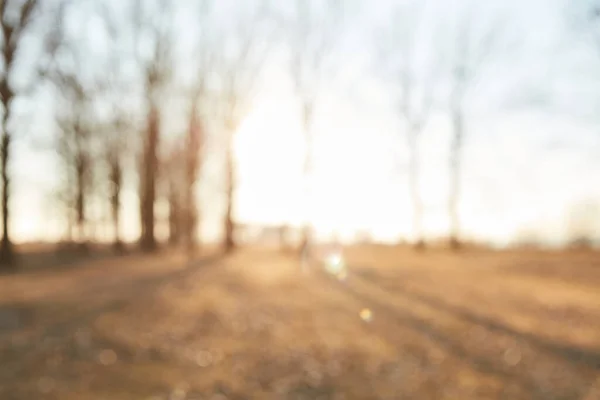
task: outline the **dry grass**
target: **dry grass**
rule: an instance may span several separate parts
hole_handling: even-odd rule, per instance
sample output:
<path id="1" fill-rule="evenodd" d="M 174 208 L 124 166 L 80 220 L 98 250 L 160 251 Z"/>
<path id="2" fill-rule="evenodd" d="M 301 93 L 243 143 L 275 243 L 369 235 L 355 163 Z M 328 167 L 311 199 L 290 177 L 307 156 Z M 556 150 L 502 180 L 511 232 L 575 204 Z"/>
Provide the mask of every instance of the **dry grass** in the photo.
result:
<path id="1" fill-rule="evenodd" d="M 474 250 L 457 255 L 442 251 L 416 254 L 407 249 L 366 246 L 347 250 L 350 273 L 343 283 L 316 272 L 303 276 L 292 258 L 264 250 L 244 250 L 232 256 L 190 264 L 175 254 L 152 257 L 131 256 L 123 259 L 99 260 L 61 270 L 0 277 L 0 312 L 18 317 L 0 326 L 0 399 L 323 399 L 600 399 L 600 256 L 591 252 L 490 251 Z"/>

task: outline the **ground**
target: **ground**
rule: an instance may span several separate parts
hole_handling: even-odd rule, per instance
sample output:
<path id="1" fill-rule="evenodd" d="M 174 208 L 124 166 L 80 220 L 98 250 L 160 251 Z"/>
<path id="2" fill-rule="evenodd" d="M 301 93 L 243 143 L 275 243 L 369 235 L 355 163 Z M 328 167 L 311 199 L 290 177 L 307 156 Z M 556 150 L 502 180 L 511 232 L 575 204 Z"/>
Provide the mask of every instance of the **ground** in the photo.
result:
<path id="1" fill-rule="evenodd" d="M 0 276 L 0 399 L 111 399 L 221 399 L 600 399 L 600 254 L 586 251 L 558 252 L 469 250 L 457 255 L 437 249 L 418 254 L 407 249 L 366 246 L 347 250 L 348 274 L 342 279 L 314 270 L 304 274 L 292 257 L 265 250 L 243 250 L 226 258 L 213 253 L 192 261 L 172 253 L 151 256 L 102 257 L 72 262 L 65 268 L 44 268 L 43 260 L 17 274 Z"/>

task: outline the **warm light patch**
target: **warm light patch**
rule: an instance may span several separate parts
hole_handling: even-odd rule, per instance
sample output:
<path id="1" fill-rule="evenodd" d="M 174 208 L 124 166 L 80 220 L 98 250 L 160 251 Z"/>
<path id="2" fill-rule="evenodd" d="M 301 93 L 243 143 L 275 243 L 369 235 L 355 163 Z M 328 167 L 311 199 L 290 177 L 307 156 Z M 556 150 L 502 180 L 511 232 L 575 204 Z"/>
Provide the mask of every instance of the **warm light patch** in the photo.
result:
<path id="1" fill-rule="evenodd" d="M 361 319 L 366 322 L 371 322 L 373 317 L 373 314 L 371 310 L 367 308 L 365 308 L 360 311 L 360 315 L 359 313 Z"/>

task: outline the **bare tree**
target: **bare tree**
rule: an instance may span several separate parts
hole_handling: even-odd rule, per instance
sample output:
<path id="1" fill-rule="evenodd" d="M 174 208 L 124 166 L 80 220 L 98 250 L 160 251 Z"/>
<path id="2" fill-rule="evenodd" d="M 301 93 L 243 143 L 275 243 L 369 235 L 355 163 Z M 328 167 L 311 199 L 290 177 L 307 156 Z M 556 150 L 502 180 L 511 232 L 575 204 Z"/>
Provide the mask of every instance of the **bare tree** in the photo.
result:
<path id="1" fill-rule="evenodd" d="M 169 206 L 169 244 L 173 246 L 180 244 L 182 236 L 182 226 L 186 217 L 184 210 L 182 208 L 182 192 L 185 191 L 184 186 L 187 180 L 183 175 L 183 168 L 185 164 L 185 156 L 187 151 L 184 147 L 183 141 L 179 139 L 173 147 L 168 155 L 164 160 L 162 164 L 162 176 L 164 180 L 165 188 Z"/>
<path id="2" fill-rule="evenodd" d="M 56 138 L 56 151 L 60 158 L 65 176 L 64 185 L 59 194 L 65 199 L 63 204 L 67 207 L 65 211 L 76 227 L 76 239 L 83 245 L 86 240 L 87 202 L 91 187 L 91 181 L 92 156 L 89 142 L 90 138 L 88 128 L 85 122 L 84 110 L 81 103 L 77 100 L 87 101 L 80 93 L 76 93 L 74 89 L 61 84 L 60 91 L 73 90 L 71 98 L 57 99 L 57 104 L 62 105 L 61 109 L 66 109 L 70 112 L 59 111 L 57 117 L 58 134 Z"/>
<path id="3" fill-rule="evenodd" d="M 121 160 L 118 151 L 116 154 L 110 151 L 107 154 L 107 159 L 109 166 L 109 177 L 111 184 L 111 192 L 110 196 L 111 200 L 111 210 L 113 222 L 114 236 L 114 246 L 117 251 L 121 251 L 123 247 L 121 237 L 121 197 L 123 182 L 123 169 Z M 120 126 L 116 124 L 116 131 L 122 131 Z"/>
<path id="4" fill-rule="evenodd" d="M 431 45 L 436 43 L 435 33 L 432 29 L 424 31 L 423 22 L 424 5 L 410 2 L 398 8 L 391 19 L 389 32 L 385 38 L 379 38 L 379 46 L 385 59 L 383 64 L 391 64 L 390 72 L 385 74 L 386 82 L 398 82 L 396 87 L 398 104 L 397 110 L 404 123 L 405 133 L 409 155 L 408 170 L 409 192 L 412 205 L 412 226 L 415 248 L 422 249 L 425 245 L 422 226 L 423 206 L 419 189 L 419 139 L 429 120 L 440 72 L 437 49 Z M 428 29 L 435 27 L 429 26 L 424 26 Z"/>
<path id="5" fill-rule="evenodd" d="M 199 94 L 194 96 L 197 100 L 192 102 L 190 113 L 190 120 L 186 138 L 185 167 L 185 190 L 183 202 L 184 203 L 183 210 L 185 216 L 183 229 L 186 243 L 186 248 L 189 254 L 192 256 L 197 246 L 196 232 L 198 227 L 199 213 L 196 204 L 196 185 L 200 171 L 203 155 L 203 143 L 204 131 L 202 125 L 202 121 L 199 116 L 198 101 Z"/>
<path id="6" fill-rule="evenodd" d="M 113 229 L 113 246 L 116 251 L 120 252 L 124 250 L 121 234 L 121 214 L 122 194 L 125 177 L 125 167 L 132 148 L 131 135 L 135 128 L 131 113 L 124 107 L 122 102 L 123 96 L 134 92 L 121 71 L 122 63 L 128 59 L 130 48 L 127 44 L 126 32 L 123 28 L 127 21 L 119 17 L 107 3 L 98 3 L 98 9 L 103 18 L 109 42 L 109 49 L 107 70 L 104 77 L 105 81 L 105 101 L 109 103 L 111 112 L 102 144 L 104 161 L 108 171 L 108 180 L 110 188 L 109 198 Z"/>
<path id="7" fill-rule="evenodd" d="M 155 235 L 155 221 L 154 208 L 157 196 L 157 177 L 159 165 L 160 117 L 160 97 L 164 92 L 165 86 L 170 78 L 172 70 L 172 49 L 173 43 L 172 4 L 166 0 L 150 3 L 155 6 L 157 10 L 148 10 L 147 1 L 136 0 L 134 9 L 136 45 L 135 52 L 144 80 L 144 91 L 147 103 L 147 116 L 146 130 L 143 136 L 140 170 L 140 208 L 141 232 L 140 244 L 142 249 L 148 251 L 156 250 L 157 246 Z M 141 50 L 141 43 L 148 38 L 152 46 L 150 54 L 146 57 Z"/>
<path id="8" fill-rule="evenodd" d="M 451 248 L 456 249 L 460 248 L 460 229 L 459 204 L 461 189 L 461 173 L 463 150 L 467 129 L 465 121 L 467 104 L 466 99 L 476 87 L 481 74 L 489 61 L 494 50 L 498 50 L 500 34 L 504 26 L 504 20 L 486 21 L 477 11 L 474 5 L 470 4 L 460 11 L 453 30 L 453 34 L 448 36 L 454 41 L 452 44 L 449 105 L 452 129 L 450 152 L 450 185 L 448 209 L 450 220 L 450 228 L 449 239 Z M 485 28 L 481 29 L 475 22 L 486 23 Z"/>
<path id="9" fill-rule="evenodd" d="M 96 77 L 90 78 L 89 71 L 83 69 L 83 61 L 88 56 L 85 52 L 86 46 L 84 34 L 77 38 L 69 37 L 64 31 L 64 26 L 58 25 L 53 33 L 56 46 L 51 63 L 45 67 L 43 74 L 53 85 L 56 90 L 56 113 L 58 132 L 56 139 L 56 150 L 63 163 L 66 186 L 63 190 L 63 194 L 66 198 L 66 203 L 69 207 L 67 214 L 73 212 L 77 229 L 77 238 L 80 244 L 84 245 L 87 240 L 87 229 L 89 201 L 94 187 L 93 169 L 96 156 L 94 150 L 97 145 L 93 134 L 92 99 L 101 89 Z"/>
<path id="10" fill-rule="evenodd" d="M 327 68 L 332 58 L 333 51 L 342 34 L 339 29 L 341 20 L 343 3 L 339 1 L 319 2 L 300 0 L 295 0 L 291 18 L 283 18 L 282 23 L 287 33 L 290 55 L 290 75 L 298 99 L 305 144 L 305 153 L 303 165 L 304 183 L 306 190 L 307 197 L 310 197 L 311 178 L 314 171 L 314 133 L 312 127 L 314 117 Z M 310 241 L 310 235 L 312 224 L 307 213 L 302 236 L 302 249 L 307 248 Z"/>
<path id="11" fill-rule="evenodd" d="M 11 114 L 11 104 L 17 93 L 9 80 L 17 66 L 17 53 L 23 37 L 34 20 L 35 11 L 39 6 L 37 0 L 28 0 L 24 2 L 0 0 L 0 25 L 3 36 L 3 46 L 2 53 L 4 61 L 4 70 L 0 82 L 0 93 L 4 110 L 2 122 L 2 136 L 0 144 L 0 156 L 2 191 L 2 216 L 3 234 L 0 246 L 0 264 L 5 265 L 10 265 L 14 263 L 14 253 L 10 236 L 10 210 L 9 205 L 11 188 L 10 184 L 9 163 L 11 151 L 12 134 L 9 130 L 9 121 Z"/>
<path id="12" fill-rule="evenodd" d="M 131 122 L 127 120 L 127 116 L 122 114 L 122 110 L 117 110 L 115 105 L 114 110 L 115 115 L 113 120 L 109 122 L 103 145 L 103 157 L 108 170 L 108 180 L 110 188 L 109 198 L 113 230 L 113 246 L 116 251 L 120 252 L 124 250 L 121 232 L 121 217 L 122 195 L 125 178 L 125 167 L 127 160 L 128 149 L 131 149 L 129 138 L 129 134 L 133 129 Z"/>
<path id="13" fill-rule="evenodd" d="M 228 32 L 224 32 L 221 48 L 229 50 L 220 52 L 215 58 L 215 72 L 217 76 L 220 97 L 224 155 L 225 167 L 225 187 L 226 209 L 224 219 L 224 251 L 232 251 L 235 247 L 234 227 L 235 228 L 233 213 L 235 208 L 236 170 L 234 151 L 234 136 L 241 122 L 248 112 L 248 108 L 253 98 L 265 64 L 274 43 L 269 21 L 268 2 L 261 2 L 261 6 L 256 8 L 253 14 L 244 15 L 241 11 L 238 15 L 239 20 L 235 21 L 237 25 Z"/>
<path id="14" fill-rule="evenodd" d="M 182 228 L 186 249 L 190 257 L 194 255 L 198 245 L 197 232 L 200 221 L 200 211 L 197 204 L 196 191 L 204 160 L 204 144 L 206 140 L 206 133 L 208 114 L 208 105 L 211 100 L 208 82 L 213 74 L 214 62 L 216 51 L 214 39 L 211 35 L 215 3 L 211 0 L 202 0 L 199 4 L 199 30 L 198 40 L 193 51 L 196 67 L 196 78 L 190 87 L 189 106 L 189 119 L 184 146 L 185 150 L 183 157 L 185 164 L 183 175 L 186 179 L 183 186 L 182 211 L 183 215 Z"/>
<path id="15" fill-rule="evenodd" d="M 200 129 L 197 105 L 195 101 L 190 112 L 190 121 L 185 136 L 177 139 L 164 161 L 161 171 L 169 206 L 169 244 L 173 246 L 183 244 L 189 256 L 193 256 L 197 245 L 196 234 L 198 214 L 195 196 L 195 189 L 198 178 L 199 169 L 201 164 L 202 133 Z"/>

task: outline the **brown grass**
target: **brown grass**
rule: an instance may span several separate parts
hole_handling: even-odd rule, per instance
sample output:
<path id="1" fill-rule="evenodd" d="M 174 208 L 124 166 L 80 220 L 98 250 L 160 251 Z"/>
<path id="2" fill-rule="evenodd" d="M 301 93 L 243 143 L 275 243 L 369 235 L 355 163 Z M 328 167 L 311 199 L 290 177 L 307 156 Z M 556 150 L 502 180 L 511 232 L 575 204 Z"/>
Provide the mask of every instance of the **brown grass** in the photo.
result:
<path id="1" fill-rule="evenodd" d="M 404 399 L 600 399 L 600 256 L 590 251 L 551 252 L 470 250 L 456 255 L 439 249 L 419 254 L 406 249 L 377 246 L 362 246 L 346 250 L 350 271 L 345 282 L 330 278 L 315 270 L 304 276 L 293 258 L 265 250 L 243 250 L 229 257 L 189 263 L 176 254 L 92 261 L 67 269 L 0 277 L 0 318 L 13 315 L 12 323 L 0 323 L 0 399 Z"/>

